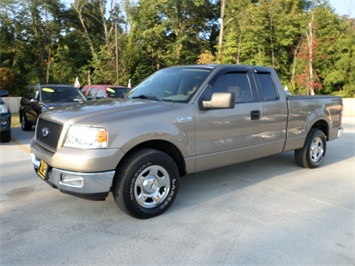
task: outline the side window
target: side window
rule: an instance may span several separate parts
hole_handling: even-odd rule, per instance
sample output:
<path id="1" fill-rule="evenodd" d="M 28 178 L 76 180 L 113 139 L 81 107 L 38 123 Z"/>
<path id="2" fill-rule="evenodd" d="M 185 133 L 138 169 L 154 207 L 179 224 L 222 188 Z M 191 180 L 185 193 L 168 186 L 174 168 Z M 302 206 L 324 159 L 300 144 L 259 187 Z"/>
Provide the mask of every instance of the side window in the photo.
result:
<path id="1" fill-rule="evenodd" d="M 32 98 L 33 99 L 39 101 L 39 90 L 40 89 L 36 88 L 33 93 Z"/>
<path id="2" fill-rule="evenodd" d="M 103 98 L 107 98 L 106 94 L 105 89 L 99 88 L 97 93 L 96 98 L 100 99 Z"/>
<path id="3" fill-rule="evenodd" d="M 83 87 L 81 90 L 81 91 L 84 95 L 85 93 L 88 89 L 89 88 Z"/>
<path id="4" fill-rule="evenodd" d="M 88 91 L 86 97 L 93 99 L 94 98 L 94 94 L 95 90 L 94 88 L 92 88 L 88 89 Z"/>
<path id="5" fill-rule="evenodd" d="M 253 101 L 253 97 L 252 95 L 251 88 L 248 75 L 246 72 L 233 72 L 231 73 L 227 73 L 223 75 L 220 76 L 212 85 L 212 92 L 233 92 L 235 95 L 236 99 L 236 103 L 249 102 Z"/>
<path id="6" fill-rule="evenodd" d="M 277 92 L 276 87 L 273 81 L 270 73 L 257 73 L 256 76 L 258 80 L 258 85 L 260 89 L 261 96 L 264 101 L 277 100 L 279 97 Z"/>

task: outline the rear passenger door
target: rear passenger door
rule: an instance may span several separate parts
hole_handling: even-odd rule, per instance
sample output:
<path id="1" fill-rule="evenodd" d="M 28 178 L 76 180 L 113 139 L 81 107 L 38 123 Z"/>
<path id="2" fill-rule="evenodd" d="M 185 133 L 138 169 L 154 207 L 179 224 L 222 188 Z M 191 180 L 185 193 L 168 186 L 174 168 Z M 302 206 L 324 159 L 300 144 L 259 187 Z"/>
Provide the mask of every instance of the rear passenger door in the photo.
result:
<path id="1" fill-rule="evenodd" d="M 260 139 L 262 147 L 260 151 L 264 156 L 277 153 L 282 151 L 285 143 L 287 122 L 287 106 L 285 96 L 279 94 L 278 85 L 282 89 L 278 79 L 273 75 L 271 71 L 263 70 L 264 71 L 254 70 L 254 76 L 258 90 L 258 95 L 261 107 L 260 112 Z"/>

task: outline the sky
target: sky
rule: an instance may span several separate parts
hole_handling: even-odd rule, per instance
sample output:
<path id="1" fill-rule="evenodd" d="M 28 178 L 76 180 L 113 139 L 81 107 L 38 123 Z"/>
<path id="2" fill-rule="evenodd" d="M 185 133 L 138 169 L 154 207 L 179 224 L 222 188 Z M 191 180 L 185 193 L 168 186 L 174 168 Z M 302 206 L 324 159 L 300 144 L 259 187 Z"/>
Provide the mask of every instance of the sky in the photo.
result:
<path id="1" fill-rule="evenodd" d="M 347 15 L 352 18 L 355 18 L 355 0 L 329 0 L 330 5 L 334 8 L 336 13 L 342 16 L 343 15 Z"/>

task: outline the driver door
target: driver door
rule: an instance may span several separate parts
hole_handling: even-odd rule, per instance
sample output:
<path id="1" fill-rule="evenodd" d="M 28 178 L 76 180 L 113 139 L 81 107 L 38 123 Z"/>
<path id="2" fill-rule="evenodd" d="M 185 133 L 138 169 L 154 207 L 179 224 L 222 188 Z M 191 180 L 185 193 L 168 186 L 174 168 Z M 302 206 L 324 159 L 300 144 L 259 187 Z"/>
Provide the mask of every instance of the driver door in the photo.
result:
<path id="1" fill-rule="evenodd" d="M 248 69 L 243 70 L 231 68 L 220 73 L 212 80 L 201 97 L 208 97 L 215 92 L 232 92 L 236 94 L 236 103 L 234 109 L 216 109 L 202 110 L 198 109 L 196 113 L 196 170 L 200 171 L 248 160 L 257 156 L 258 148 L 260 144 L 260 113 L 261 107 L 257 95 L 251 74 Z"/>

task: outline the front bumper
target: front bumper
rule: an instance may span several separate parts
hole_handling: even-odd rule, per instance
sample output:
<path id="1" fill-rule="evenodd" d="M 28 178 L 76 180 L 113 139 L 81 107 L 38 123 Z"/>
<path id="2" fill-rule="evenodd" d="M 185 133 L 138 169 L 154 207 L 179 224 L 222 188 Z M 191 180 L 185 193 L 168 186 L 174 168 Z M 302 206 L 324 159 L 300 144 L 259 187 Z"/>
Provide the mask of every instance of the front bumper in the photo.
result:
<path id="1" fill-rule="evenodd" d="M 32 153 L 31 155 L 32 159 L 32 163 L 37 174 L 39 176 L 46 182 L 55 188 L 57 188 L 62 192 L 85 198 L 98 199 L 105 199 L 109 192 L 111 188 L 113 179 L 116 171 L 94 172 L 88 173 L 68 171 L 61 169 L 49 167 L 46 177 L 42 177 L 38 174 L 38 170 L 40 166 L 40 160 Z"/>

